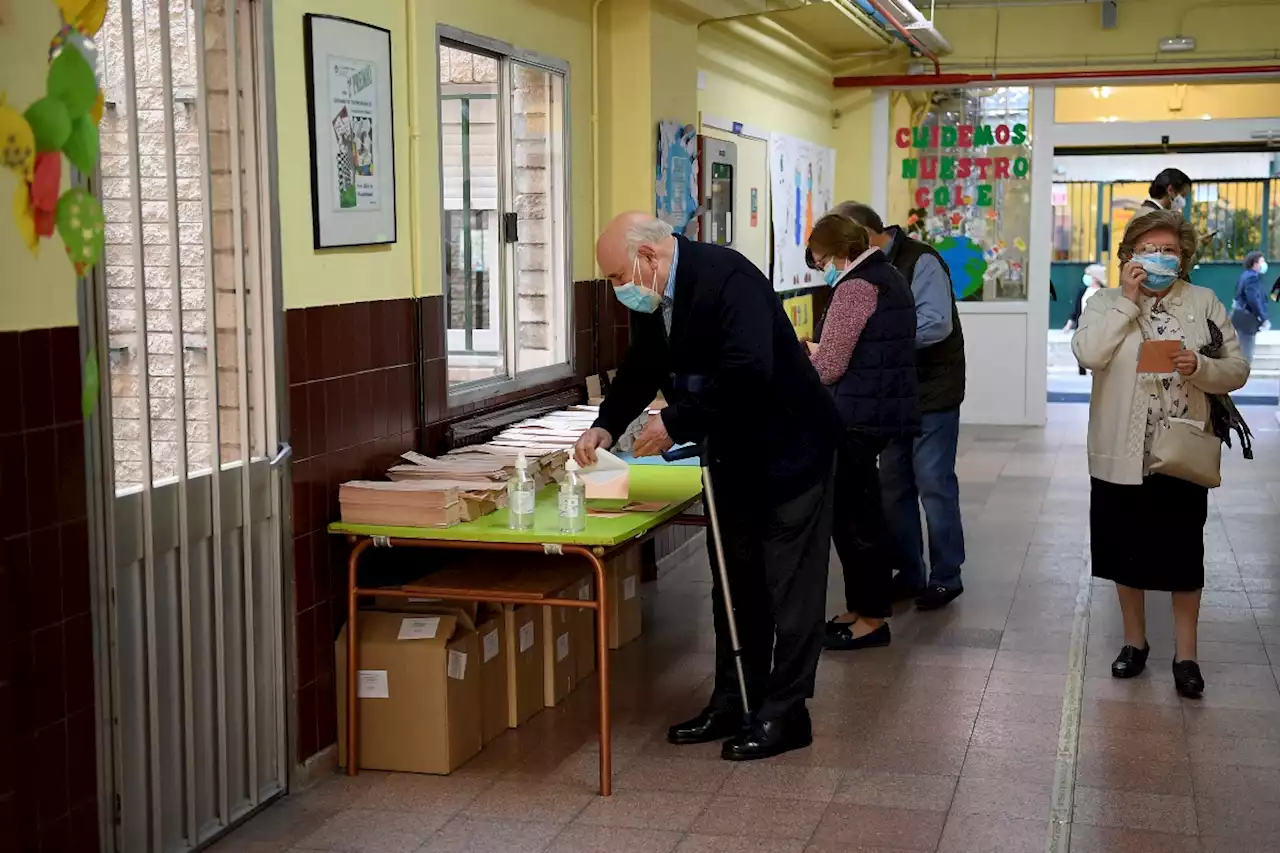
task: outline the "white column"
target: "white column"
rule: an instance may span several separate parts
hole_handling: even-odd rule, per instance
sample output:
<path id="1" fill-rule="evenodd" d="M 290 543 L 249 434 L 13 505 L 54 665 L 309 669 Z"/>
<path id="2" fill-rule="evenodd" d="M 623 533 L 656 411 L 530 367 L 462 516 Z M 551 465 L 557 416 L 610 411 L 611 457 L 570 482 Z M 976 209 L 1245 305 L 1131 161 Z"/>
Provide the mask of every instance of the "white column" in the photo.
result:
<path id="1" fill-rule="evenodd" d="M 1050 292 L 1049 287 L 1052 257 L 1052 187 L 1054 166 L 1055 90 L 1053 86 L 1041 86 L 1033 88 L 1032 109 L 1032 146 L 1030 236 L 1027 276 L 1029 287 L 1026 318 L 1027 330 L 1025 424 L 1038 426 L 1045 424 L 1047 416 L 1047 350 Z"/>

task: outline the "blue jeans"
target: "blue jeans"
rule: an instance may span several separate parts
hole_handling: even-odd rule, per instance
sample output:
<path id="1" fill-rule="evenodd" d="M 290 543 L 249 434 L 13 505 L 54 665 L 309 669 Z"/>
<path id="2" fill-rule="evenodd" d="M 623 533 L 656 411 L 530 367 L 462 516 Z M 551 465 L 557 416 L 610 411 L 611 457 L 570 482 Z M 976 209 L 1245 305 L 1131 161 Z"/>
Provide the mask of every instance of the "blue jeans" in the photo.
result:
<path id="1" fill-rule="evenodd" d="M 1251 334 L 1243 332 L 1237 329 L 1237 336 L 1244 356 L 1249 363 L 1253 363 L 1256 346 L 1256 333 Z"/>
<path id="2" fill-rule="evenodd" d="M 961 588 L 961 569 L 965 556 L 958 482 L 955 471 L 959 428 L 959 412 L 957 408 L 923 414 L 921 435 L 914 439 L 903 439 L 892 441 L 880 456 L 880 472 L 883 500 L 889 527 L 900 553 L 903 581 L 913 586 L 925 586 L 926 578 L 920 508 L 923 503 L 928 531 L 930 575 L 928 585 L 956 589 Z"/>

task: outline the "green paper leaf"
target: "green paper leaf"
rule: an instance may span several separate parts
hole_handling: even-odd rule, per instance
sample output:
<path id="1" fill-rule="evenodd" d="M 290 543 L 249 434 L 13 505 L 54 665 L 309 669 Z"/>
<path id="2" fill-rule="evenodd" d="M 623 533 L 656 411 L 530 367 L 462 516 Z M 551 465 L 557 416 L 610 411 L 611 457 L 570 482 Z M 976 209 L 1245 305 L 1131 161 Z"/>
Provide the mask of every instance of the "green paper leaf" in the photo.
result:
<path id="1" fill-rule="evenodd" d="M 67 191 L 60 197 L 57 208 L 55 223 L 69 258 L 82 275 L 84 269 L 96 263 L 102 252 L 105 239 L 103 208 L 97 198 L 81 188 L 74 188 Z"/>
<path id="2" fill-rule="evenodd" d="M 60 100 L 47 96 L 32 103 L 23 114 L 34 133 L 37 152 L 48 152 L 59 151 L 66 143 L 71 133 L 71 119 L 64 104 Z"/>
<path id="3" fill-rule="evenodd" d="M 85 361 L 83 369 L 81 406 L 83 416 L 86 420 L 90 418 L 96 409 L 100 387 L 100 380 L 99 365 L 96 352 L 90 351 Z"/>
<path id="4" fill-rule="evenodd" d="M 99 136 L 98 129 L 88 114 L 82 114 L 73 121 L 71 133 L 62 150 L 70 162 L 84 175 L 92 174 L 99 152 Z"/>
<path id="5" fill-rule="evenodd" d="M 97 82 L 93 68 L 79 51 L 63 49 L 50 65 L 47 80 L 47 94 L 62 102 L 71 118 L 75 118 L 88 113 L 96 100 L 97 90 Z"/>

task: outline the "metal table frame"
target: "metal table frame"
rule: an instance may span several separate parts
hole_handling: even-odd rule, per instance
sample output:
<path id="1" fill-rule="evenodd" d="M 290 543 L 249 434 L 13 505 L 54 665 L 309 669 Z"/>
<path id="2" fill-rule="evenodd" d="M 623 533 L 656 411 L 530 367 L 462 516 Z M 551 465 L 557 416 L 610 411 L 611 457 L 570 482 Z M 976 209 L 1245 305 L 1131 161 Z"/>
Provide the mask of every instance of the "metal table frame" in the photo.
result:
<path id="1" fill-rule="evenodd" d="M 610 547 L 572 544 L 487 542 L 476 540 L 421 539 L 377 536 L 368 537 L 348 535 L 348 540 L 354 542 L 348 561 L 347 580 L 347 629 L 346 708 L 347 775 L 354 776 L 359 772 L 359 718 L 358 681 L 359 675 L 358 604 L 360 596 L 377 596 L 409 599 L 424 597 L 517 605 L 534 605 L 595 610 L 598 704 L 599 775 L 601 796 L 611 796 L 611 731 L 607 593 L 605 562 L 612 555 L 629 548 L 638 546 L 668 524 L 706 526 L 706 516 L 685 514 L 686 510 L 702 498 L 696 495 L 681 503 L 677 514 L 623 543 Z M 436 589 L 428 583 L 414 583 L 396 587 L 359 587 L 358 568 L 361 556 L 373 547 L 400 547 L 536 554 L 555 556 L 579 557 L 589 563 L 595 578 L 596 595 L 592 600 L 565 599 L 474 590 Z"/>

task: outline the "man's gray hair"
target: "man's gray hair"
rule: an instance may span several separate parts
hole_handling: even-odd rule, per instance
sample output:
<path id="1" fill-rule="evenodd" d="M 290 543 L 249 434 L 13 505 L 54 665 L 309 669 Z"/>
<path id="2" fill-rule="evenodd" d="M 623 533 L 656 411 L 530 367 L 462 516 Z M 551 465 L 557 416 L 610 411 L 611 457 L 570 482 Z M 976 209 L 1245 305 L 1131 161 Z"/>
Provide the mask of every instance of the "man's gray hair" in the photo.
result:
<path id="1" fill-rule="evenodd" d="M 868 205 L 853 201 L 845 201 L 835 206 L 830 212 L 844 217 L 853 221 L 876 234 L 882 234 L 885 229 L 884 223 L 878 213 Z"/>
<path id="2" fill-rule="evenodd" d="M 625 233 L 625 242 L 628 260 L 635 260 L 640 246 L 646 245 L 660 246 L 672 237 L 674 232 L 673 228 L 669 223 L 654 217 L 636 223 L 628 228 Z"/>

